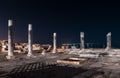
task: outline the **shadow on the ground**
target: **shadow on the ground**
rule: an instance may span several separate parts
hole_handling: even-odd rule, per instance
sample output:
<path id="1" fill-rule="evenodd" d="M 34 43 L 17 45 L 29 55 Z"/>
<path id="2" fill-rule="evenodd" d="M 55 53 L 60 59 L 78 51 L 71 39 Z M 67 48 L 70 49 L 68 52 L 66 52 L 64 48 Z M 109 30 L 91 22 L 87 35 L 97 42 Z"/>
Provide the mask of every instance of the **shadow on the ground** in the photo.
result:
<path id="1" fill-rule="evenodd" d="M 87 76 L 92 76 L 90 75 L 95 74 L 94 72 L 96 71 L 92 70 L 94 71 L 90 71 L 88 72 L 87 71 L 89 70 L 84 69 L 79 67 L 80 68 L 75 68 L 74 66 L 70 66 L 61 64 L 47 64 L 47 65 L 44 63 L 30 63 L 32 64 L 23 65 L 18 67 L 14 69 L 9 73 L 8 77 L 13 78 L 71 78 L 79 74 L 81 74 L 83 75 L 82 76 L 78 78 L 90 78 Z M 88 73 L 83 74 L 81 73 L 84 73 L 84 71 L 85 73 L 86 71 Z"/>

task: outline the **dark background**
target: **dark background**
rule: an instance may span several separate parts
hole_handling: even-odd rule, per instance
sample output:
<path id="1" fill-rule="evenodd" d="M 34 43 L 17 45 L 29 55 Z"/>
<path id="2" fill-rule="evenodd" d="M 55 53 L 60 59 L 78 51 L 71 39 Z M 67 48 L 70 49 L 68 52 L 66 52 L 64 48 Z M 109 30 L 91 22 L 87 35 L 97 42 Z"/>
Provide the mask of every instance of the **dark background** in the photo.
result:
<path id="1" fill-rule="evenodd" d="M 119 44 L 120 42 L 120 27 L 119 29 L 120 23 L 120 7 L 118 2 L 109 2 L 105 1 L 101 2 L 97 1 L 79 1 L 71 0 L 67 1 L 63 0 L 54 0 L 56 1 L 48 0 L 22 0 L 1 0 L 0 3 L 0 40 L 3 39 L 7 39 L 7 25 L 8 19 L 12 19 L 14 22 L 14 41 L 17 42 L 27 42 L 27 31 L 28 25 L 29 23 L 33 24 L 33 42 L 36 43 L 41 43 L 52 44 L 52 36 L 53 32 L 57 32 L 57 38 L 58 44 L 67 43 L 78 43 L 80 42 L 79 38 L 79 34 L 81 31 L 85 32 L 85 42 L 96 43 L 106 43 L 106 35 L 108 32 L 112 32 L 112 44 Z"/>

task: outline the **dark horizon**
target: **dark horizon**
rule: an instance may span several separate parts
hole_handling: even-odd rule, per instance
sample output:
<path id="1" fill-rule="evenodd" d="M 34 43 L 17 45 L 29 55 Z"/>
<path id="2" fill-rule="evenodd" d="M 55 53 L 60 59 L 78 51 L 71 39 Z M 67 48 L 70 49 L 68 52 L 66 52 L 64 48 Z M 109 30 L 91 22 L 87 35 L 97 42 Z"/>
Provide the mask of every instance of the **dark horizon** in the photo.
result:
<path id="1" fill-rule="evenodd" d="M 120 23 L 119 24 L 120 16 L 120 8 L 119 3 L 109 2 L 100 2 L 96 1 L 92 2 L 76 1 L 68 0 L 70 1 L 43 1 L 31 0 L 27 1 L 27 0 L 22 1 L 12 0 L 10 1 L 0 1 L 0 11 L 1 9 L 0 16 L 0 40 L 3 39 L 7 39 L 7 25 L 8 19 L 12 19 L 14 22 L 13 21 L 14 29 L 14 41 L 17 42 L 27 42 L 27 31 L 28 25 L 29 23 L 33 25 L 33 42 L 36 43 L 41 43 L 52 44 L 53 34 L 55 31 L 57 34 L 57 42 L 58 44 L 67 43 L 79 43 L 80 41 L 80 32 L 85 32 L 85 42 L 94 43 L 106 43 L 106 34 L 109 32 L 113 33 L 112 34 L 112 44 L 120 44 L 120 39 L 119 35 L 120 33 L 119 29 Z"/>

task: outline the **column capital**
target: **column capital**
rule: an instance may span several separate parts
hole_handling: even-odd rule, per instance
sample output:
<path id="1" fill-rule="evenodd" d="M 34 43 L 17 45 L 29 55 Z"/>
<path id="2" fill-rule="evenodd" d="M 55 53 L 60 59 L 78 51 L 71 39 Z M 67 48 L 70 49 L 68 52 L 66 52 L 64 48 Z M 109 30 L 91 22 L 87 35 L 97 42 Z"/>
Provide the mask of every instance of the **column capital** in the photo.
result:
<path id="1" fill-rule="evenodd" d="M 32 29 L 32 24 L 28 24 L 28 30 L 31 31 Z"/>
<path id="2" fill-rule="evenodd" d="M 13 25 L 13 22 L 10 18 L 8 21 L 8 25 L 9 27 Z"/>
<path id="3" fill-rule="evenodd" d="M 111 36 L 111 32 L 110 31 L 107 35 L 107 36 Z"/>

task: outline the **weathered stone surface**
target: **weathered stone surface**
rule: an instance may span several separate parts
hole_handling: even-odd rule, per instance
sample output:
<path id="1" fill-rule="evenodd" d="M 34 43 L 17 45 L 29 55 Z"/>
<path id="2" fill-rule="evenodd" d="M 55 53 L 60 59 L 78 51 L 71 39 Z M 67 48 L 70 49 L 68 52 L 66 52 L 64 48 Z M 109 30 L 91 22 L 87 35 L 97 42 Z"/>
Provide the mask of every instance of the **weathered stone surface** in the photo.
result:
<path id="1" fill-rule="evenodd" d="M 56 33 L 53 33 L 53 53 L 56 53 L 57 49 L 56 42 Z"/>
<path id="2" fill-rule="evenodd" d="M 80 47 L 83 52 L 85 47 L 84 42 L 84 32 L 80 32 L 80 41 L 81 43 Z"/>
<path id="3" fill-rule="evenodd" d="M 8 55 L 6 56 L 8 60 L 9 59 L 14 59 L 14 54 L 13 53 L 14 51 L 13 48 L 14 50 L 13 45 L 13 29 L 12 31 L 13 24 L 12 20 L 8 20 Z"/>

